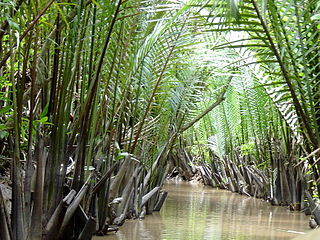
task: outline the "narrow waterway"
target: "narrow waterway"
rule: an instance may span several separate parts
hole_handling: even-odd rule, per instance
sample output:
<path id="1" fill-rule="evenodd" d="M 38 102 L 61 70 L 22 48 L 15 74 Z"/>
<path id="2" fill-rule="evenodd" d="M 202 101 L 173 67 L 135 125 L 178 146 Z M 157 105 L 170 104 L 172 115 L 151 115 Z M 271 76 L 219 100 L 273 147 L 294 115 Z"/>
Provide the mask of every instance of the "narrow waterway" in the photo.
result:
<path id="1" fill-rule="evenodd" d="M 293 239 L 311 231 L 308 226 L 308 221 L 309 217 L 297 212 L 293 212 L 283 207 L 274 207 L 260 199 L 251 198 L 227 191 L 214 189 L 197 184 L 169 181 L 164 187 L 169 193 L 168 197 L 160 213 L 154 213 L 148 216 L 143 220 L 128 220 L 120 229 L 116 234 L 111 234 L 107 236 L 93 238 L 97 240 L 178 240 L 200 240 L 204 239 L 217 240 L 231 240 L 272 239 L 276 240 Z"/>

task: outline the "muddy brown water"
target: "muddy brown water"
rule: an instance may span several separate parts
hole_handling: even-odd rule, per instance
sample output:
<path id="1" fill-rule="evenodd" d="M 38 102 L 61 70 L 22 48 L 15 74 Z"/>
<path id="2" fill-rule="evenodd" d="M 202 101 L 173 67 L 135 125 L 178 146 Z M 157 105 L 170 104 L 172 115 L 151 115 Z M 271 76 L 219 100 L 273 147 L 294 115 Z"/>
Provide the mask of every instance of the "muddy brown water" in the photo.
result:
<path id="1" fill-rule="evenodd" d="M 260 199 L 242 196 L 238 194 L 227 191 L 214 189 L 197 184 L 181 182 L 168 181 L 164 187 L 169 193 L 166 201 L 161 211 L 148 216 L 143 220 L 127 220 L 116 234 L 110 234 L 104 237 L 95 237 L 94 240 L 200 240 L 204 239 L 209 240 L 251 240 L 255 239 L 262 240 L 267 239 L 282 240 L 293 239 L 300 236 L 304 236 L 311 231 L 308 226 L 308 221 L 309 217 L 299 212 L 293 212 L 284 207 L 275 207 Z"/>

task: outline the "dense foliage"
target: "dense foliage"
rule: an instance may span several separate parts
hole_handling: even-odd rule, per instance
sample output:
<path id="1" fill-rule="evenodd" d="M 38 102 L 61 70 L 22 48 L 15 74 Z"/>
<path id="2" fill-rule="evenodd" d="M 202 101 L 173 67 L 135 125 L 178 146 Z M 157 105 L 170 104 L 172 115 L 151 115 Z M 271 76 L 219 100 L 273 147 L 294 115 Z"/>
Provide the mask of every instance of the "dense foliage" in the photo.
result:
<path id="1" fill-rule="evenodd" d="M 250 194 L 273 199 L 275 204 L 290 204 L 296 208 L 304 208 L 304 190 L 311 190 L 315 198 L 320 191 L 319 172 L 319 88 L 318 83 L 320 71 L 319 54 L 320 4 L 314 0 L 292 0 L 288 1 L 262 0 L 225 1 L 215 0 L 202 1 L 198 0 L 182 1 L 161 0 L 75 1 L 4 0 L 0 4 L 0 176 L 12 186 L 12 208 L 8 209 L 0 193 L 1 239 L 63 239 L 95 233 L 104 234 L 112 223 L 121 225 L 129 212 L 132 217 L 138 217 L 144 210 L 151 211 L 161 195 L 159 191 L 168 172 L 179 164 L 171 158 L 182 150 L 198 157 L 191 163 L 211 167 L 213 180 L 220 176 L 221 187 L 233 183 L 232 175 L 223 173 L 226 165 L 240 171 L 258 171 L 265 193 L 255 194 L 257 189 L 252 188 Z M 74 216 L 80 212 L 87 219 L 70 233 L 66 226 L 74 226 Z M 114 210 L 109 203 L 121 196 L 122 201 Z M 240 185 L 247 185 L 245 178 Z"/>

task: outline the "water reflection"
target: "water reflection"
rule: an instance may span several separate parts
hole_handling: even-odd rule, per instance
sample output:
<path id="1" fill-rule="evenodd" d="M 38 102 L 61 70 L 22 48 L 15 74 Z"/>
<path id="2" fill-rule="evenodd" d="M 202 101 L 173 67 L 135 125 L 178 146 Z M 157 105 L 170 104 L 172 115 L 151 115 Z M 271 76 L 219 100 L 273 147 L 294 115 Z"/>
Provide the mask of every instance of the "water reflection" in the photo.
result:
<path id="1" fill-rule="evenodd" d="M 284 239 L 292 239 L 306 232 L 310 231 L 308 227 L 308 217 L 296 212 L 292 212 L 282 207 L 274 207 L 258 199 L 245 197 L 225 191 L 217 190 L 199 185 L 187 183 L 181 183 L 169 182 L 164 186 L 169 192 L 168 197 L 160 213 L 155 213 L 146 217 L 144 221 L 134 220 L 127 221 L 123 227 L 115 234 L 111 234 L 105 237 L 101 238 L 96 237 L 95 240 L 137 240 L 141 239 L 146 240 L 192 240 L 209 239 L 220 240 L 269 239 L 281 240 Z"/>

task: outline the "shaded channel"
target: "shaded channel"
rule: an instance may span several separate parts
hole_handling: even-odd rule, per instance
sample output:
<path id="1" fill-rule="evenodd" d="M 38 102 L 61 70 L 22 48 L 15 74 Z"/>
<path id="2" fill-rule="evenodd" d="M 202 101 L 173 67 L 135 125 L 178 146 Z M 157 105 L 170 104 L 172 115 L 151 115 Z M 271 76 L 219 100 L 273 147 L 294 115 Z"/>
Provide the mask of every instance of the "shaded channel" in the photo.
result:
<path id="1" fill-rule="evenodd" d="M 95 237 L 94 240 L 137 240 L 141 239 L 148 240 L 199 240 L 204 239 L 225 240 L 274 239 L 278 240 L 293 239 L 311 231 L 308 226 L 308 221 L 309 217 L 297 212 L 293 212 L 283 207 L 272 206 L 260 199 L 242 196 L 238 194 L 227 191 L 215 189 L 197 184 L 181 182 L 168 181 L 164 187 L 169 192 L 168 197 L 160 213 L 154 213 L 148 216 L 143 220 L 128 220 L 120 229 L 116 234 L 111 234 L 104 237 Z"/>

